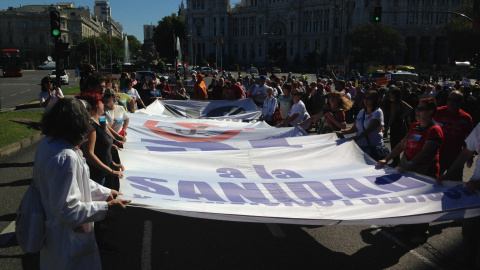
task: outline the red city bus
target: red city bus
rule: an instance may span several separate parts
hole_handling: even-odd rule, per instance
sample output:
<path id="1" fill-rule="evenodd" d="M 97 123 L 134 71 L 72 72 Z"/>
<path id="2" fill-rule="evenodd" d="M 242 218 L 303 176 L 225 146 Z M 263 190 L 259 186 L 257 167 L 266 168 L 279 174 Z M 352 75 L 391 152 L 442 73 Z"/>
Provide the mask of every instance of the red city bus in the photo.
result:
<path id="1" fill-rule="evenodd" d="M 11 76 L 22 77 L 23 75 L 23 71 L 21 66 L 20 51 L 21 50 L 15 49 L 3 49 L 1 53 L 1 60 L 3 75 L 5 77 L 13 77 Z"/>

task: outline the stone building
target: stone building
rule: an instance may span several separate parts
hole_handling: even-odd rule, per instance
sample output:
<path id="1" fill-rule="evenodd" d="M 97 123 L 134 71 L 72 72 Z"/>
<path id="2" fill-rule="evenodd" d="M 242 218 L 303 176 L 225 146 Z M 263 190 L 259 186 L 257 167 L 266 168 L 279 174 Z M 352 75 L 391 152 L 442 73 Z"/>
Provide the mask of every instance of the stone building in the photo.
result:
<path id="1" fill-rule="evenodd" d="M 190 55 L 198 63 L 205 60 L 220 59 L 230 64 L 237 63 L 244 66 L 267 66 L 274 65 L 292 66 L 296 64 L 307 65 L 313 63 L 318 66 L 319 62 L 341 64 L 349 62 L 351 47 L 346 40 L 347 35 L 358 25 L 373 21 L 373 14 L 375 6 L 381 6 L 383 10 L 382 23 L 390 24 L 404 36 L 408 49 L 407 54 L 394 57 L 397 64 L 444 63 L 449 61 L 449 44 L 439 27 L 451 18 L 452 13 L 442 13 L 442 11 L 452 11 L 455 7 L 469 1 L 465 0 L 295 0 L 242 0 L 232 6 L 228 0 L 186 0 L 186 8 L 183 1 L 178 14 L 183 17 L 186 25 L 188 41 L 184 41 Z M 223 40 L 225 46 L 218 46 L 217 40 Z"/>
<path id="2" fill-rule="evenodd" d="M 73 3 L 60 3 L 56 5 L 29 5 L 17 7 L 10 7 L 6 10 L 0 11 L 0 49 L 19 49 L 22 60 L 30 65 L 36 66 L 47 59 L 48 56 L 52 56 L 55 50 L 54 41 L 50 33 L 50 17 L 49 12 L 54 9 L 59 10 L 61 18 L 61 38 L 63 42 L 70 44 L 71 55 L 74 55 L 77 43 L 81 41 L 83 37 L 87 37 L 109 32 L 114 36 L 123 38 L 123 28 L 121 24 L 116 22 L 112 19 L 106 19 L 92 14 L 88 7 L 75 7 Z M 105 21 L 100 20 L 99 18 L 105 19 Z"/>

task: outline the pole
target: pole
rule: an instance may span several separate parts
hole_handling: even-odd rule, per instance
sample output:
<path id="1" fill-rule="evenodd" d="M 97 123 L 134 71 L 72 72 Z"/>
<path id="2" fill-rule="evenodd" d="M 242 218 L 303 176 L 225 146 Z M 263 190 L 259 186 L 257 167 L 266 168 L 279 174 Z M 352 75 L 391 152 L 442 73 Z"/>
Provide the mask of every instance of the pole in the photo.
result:
<path id="1" fill-rule="evenodd" d="M 110 42 L 110 58 L 111 62 L 110 60 L 111 71 L 113 74 L 113 69 L 112 54 L 112 46 Z"/>

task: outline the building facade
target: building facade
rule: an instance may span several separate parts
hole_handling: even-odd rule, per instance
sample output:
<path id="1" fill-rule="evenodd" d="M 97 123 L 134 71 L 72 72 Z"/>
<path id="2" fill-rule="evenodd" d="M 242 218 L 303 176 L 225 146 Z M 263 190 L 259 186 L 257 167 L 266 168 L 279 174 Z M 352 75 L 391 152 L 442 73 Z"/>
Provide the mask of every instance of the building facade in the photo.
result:
<path id="1" fill-rule="evenodd" d="M 351 62 L 351 45 L 347 40 L 348 35 L 356 26 L 373 21 L 374 8 L 380 5 L 383 9 L 382 23 L 389 24 L 403 35 L 408 48 L 407 53 L 395 57 L 396 64 L 448 63 L 450 55 L 448 42 L 439 27 L 451 18 L 452 14 L 444 11 L 451 11 L 457 6 L 470 1 L 466 0 L 295 0 L 244 0 L 232 6 L 228 0 L 186 0 L 186 8 L 182 2 L 179 15 L 183 17 L 187 28 L 188 50 L 189 54 L 196 62 L 215 59 L 221 59 L 231 64 L 263 66 L 277 65 L 281 66 L 308 65 L 315 65 L 331 63 L 340 64 Z M 218 40 L 223 41 L 223 46 L 218 46 Z"/>
<path id="2" fill-rule="evenodd" d="M 60 12 L 61 20 L 61 38 L 63 42 L 70 43 L 71 56 L 75 54 L 76 46 L 83 38 L 109 32 L 116 37 L 123 38 L 123 27 L 112 19 L 107 19 L 107 21 L 101 21 L 98 16 L 93 15 L 88 7 L 75 7 L 73 3 L 60 3 L 56 5 L 29 5 L 16 8 L 10 7 L 6 10 L 0 11 L 0 49 L 19 49 L 22 59 L 29 65 L 36 66 L 46 60 L 48 56 L 52 56 L 55 50 L 54 41 L 50 33 L 50 17 L 49 12 L 55 9 Z"/>

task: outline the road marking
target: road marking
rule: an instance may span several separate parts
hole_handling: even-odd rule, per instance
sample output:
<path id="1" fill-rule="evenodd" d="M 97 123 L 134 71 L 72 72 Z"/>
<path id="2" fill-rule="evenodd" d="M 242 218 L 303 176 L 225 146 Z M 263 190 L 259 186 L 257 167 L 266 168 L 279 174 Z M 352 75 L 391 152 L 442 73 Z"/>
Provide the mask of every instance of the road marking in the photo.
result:
<path id="1" fill-rule="evenodd" d="M 267 223 L 265 224 L 270 231 L 274 237 L 282 238 L 286 237 L 285 233 L 284 233 L 278 225 L 279 224 L 275 224 Z"/>
<path id="2" fill-rule="evenodd" d="M 15 230 L 15 221 L 12 221 L 0 234 L 0 246 L 4 246 L 13 238 Z"/>
<path id="3" fill-rule="evenodd" d="M 382 228 L 375 225 L 372 225 L 371 228 L 378 229 L 375 231 L 379 232 L 386 237 L 393 241 L 398 245 L 410 251 L 408 252 L 433 268 L 434 269 L 442 270 L 442 268 L 436 264 L 420 254 L 414 250 L 413 250 L 398 239 L 384 230 L 380 229 Z"/>
<path id="4" fill-rule="evenodd" d="M 142 260 L 141 262 L 142 270 L 151 270 L 151 262 L 152 234 L 152 220 L 148 220 L 144 222 L 143 247 L 142 250 Z"/>

